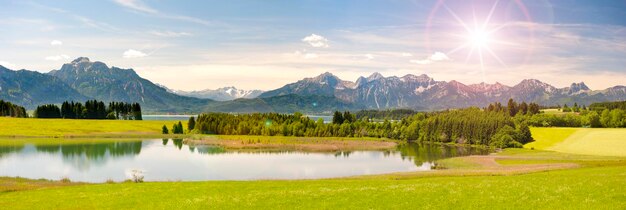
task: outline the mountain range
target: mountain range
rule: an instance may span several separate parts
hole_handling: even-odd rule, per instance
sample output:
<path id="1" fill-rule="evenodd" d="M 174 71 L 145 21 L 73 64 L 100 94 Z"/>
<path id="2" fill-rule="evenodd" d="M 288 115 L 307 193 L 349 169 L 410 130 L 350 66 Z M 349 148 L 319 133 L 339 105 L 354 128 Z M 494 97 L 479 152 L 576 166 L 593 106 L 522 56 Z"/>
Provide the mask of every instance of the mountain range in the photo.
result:
<path id="1" fill-rule="evenodd" d="M 265 92 L 258 90 L 240 90 L 234 87 L 227 87 L 214 90 L 190 91 L 176 91 L 154 83 L 139 76 L 134 70 L 108 66 L 104 63 L 97 61 L 93 62 L 87 58 L 80 57 L 56 70 L 47 73 L 25 70 L 14 71 L 0 66 L 0 98 L 32 109 L 38 105 L 49 103 L 57 104 L 67 100 L 82 101 L 89 99 L 108 101 L 139 102 L 147 113 L 187 113 L 210 112 L 287 112 L 326 113 L 336 110 L 408 108 L 418 110 L 434 110 L 472 106 L 484 106 L 493 102 L 505 102 L 510 98 L 520 101 L 535 102 L 543 105 L 570 104 L 576 103 L 586 105 L 594 102 L 626 100 L 626 86 L 616 86 L 601 90 L 592 90 L 582 82 L 576 83 L 564 88 L 558 88 L 535 79 L 526 79 L 513 86 L 509 86 L 498 83 L 492 84 L 485 83 L 466 85 L 457 81 L 438 81 L 426 75 L 410 75 L 385 77 L 378 73 L 358 78 L 355 82 L 343 80 L 328 72 L 315 77 L 305 78 L 277 89 Z"/>
<path id="2" fill-rule="evenodd" d="M 493 102 L 505 103 L 508 99 L 512 98 L 518 101 L 535 102 L 543 105 L 570 104 L 576 103 L 587 105 L 593 102 L 626 100 L 626 86 L 616 86 L 603 90 L 593 91 L 582 82 L 578 83 L 572 83 L 570 87 L 558 88 L 535 79 L 526 79 L 513 86 L 507 86 L 499 83 L 491 84 L 482 83 L 478 84 L 466 85 L 457 81 L 437 81 L 424 74 L 418 76 L 409 74 L 402 77 L 385 77 L 378 73 L 374 73 L 368 77 L 361 77 L 355 82 L 341 80 L 331 73 L 327 72 L 316 77 L 304 79 L 284 86 L 275 90 L 265 92 L 259 96 L 261 98 L 292 94 L 303 95 L 316 95 L 333 96 L 344 102 L 357 104 L 361 104 L 369 109 L 409 108 L 419 110 L 433 110 L 474 106 L 482 107 Z"/>
<path id="3" fill-rule="evenodd" d="M 191 91 L 173 90 L 161 85 L 160 86 L 168 90 L 168 92 L 174 93 L 179 95 L 192 97 L 204 99 L 209 99 L 217 101 L 228 101 L 237 99 L 242 98 L 249 99 L 257 97 L 265 91 L 259 90 L 248 90 L 238 89 L 234 86 L 226 87 L 215 89 L 208 89 L 197 91 Z"/>

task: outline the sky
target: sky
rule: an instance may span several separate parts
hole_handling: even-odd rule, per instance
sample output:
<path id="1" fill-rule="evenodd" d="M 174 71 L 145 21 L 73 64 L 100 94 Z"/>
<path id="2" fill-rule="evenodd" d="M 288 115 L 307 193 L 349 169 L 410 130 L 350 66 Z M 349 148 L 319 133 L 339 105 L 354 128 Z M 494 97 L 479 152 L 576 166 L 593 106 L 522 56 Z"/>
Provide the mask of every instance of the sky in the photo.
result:
<path id="1" fill-rule="evenodd" d="M 466 84 L 498 82 L 512 86 L 524 79 L 534 78 L 562 88 L 583 80 L 591 89 L 602 89 L 617 85 L 626 85 L 626 0 L 474 0 L 369 0 L 239 0 L 217 1 L 118 0 L 88 1 L 58 0 L 54 1 L 0 0 L 0 64 L 11 69 L 24 69 L 46 72 L 56 69 L 78 57 L 88 57 L 93 61 L 101 61 L 110 66 L 134 69 L 140 76 L 173 89 L 184 90 L 214 89 L 229 86 L 245 89 L 271 90 L 307 77 L 313 77 L 325 72 L 330 72 L 345 80 L 355 81 L 359 77 L 378 72 L 385 76 L 397 76 L 426 74 L 438 81 L 456 80 Z"/>

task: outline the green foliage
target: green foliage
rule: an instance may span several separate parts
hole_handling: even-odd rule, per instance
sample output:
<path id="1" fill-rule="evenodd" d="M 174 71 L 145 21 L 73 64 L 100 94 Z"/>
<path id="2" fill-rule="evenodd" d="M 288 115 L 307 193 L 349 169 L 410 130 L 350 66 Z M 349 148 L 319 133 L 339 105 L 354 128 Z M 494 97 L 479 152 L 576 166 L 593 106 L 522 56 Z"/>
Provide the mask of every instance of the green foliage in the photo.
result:
<path id="1" fill-rule="evenodd" d="M 343 115 L 339 111 L 335 111 L 332 119 L 332 123 L 335 124 L 342 124 L 344 121 Z"/>
<path id="2" fill-rule="evenodd" d="M 604 110 L 608 109 L 609 110 L 617 109 L 626 110 L 626 101 L 618 101 L 614 102 L 609 102 L 593 103 L 589 106 L 589 110 L 599 112 L 597 113 L 601 113 Z"/>
<path id="3" fill-rule="evenodd" d="M 356 120 L 355 116 L 349 112 L 334 112 L 333 123 L 325 125 L 322 120 L 317 122 L 298 114 L 293 115 L 273 113 L 264 113 L 244 114 L 208 113 L 199 115 L 193 132 L 208 134 L 233 135 L 292 136 L 321 137 L 365 137 L 386 138 L 411 141 L 419 141 L 484 145 L 489 145 L 493 135 L 502 127 L 507 126 L 515 127 L 515 123 L 509 115 L 502 112 L 490 112 L 475 108 L 429 113 L 419 113 L 396 121 L 372 122 L 365 120 Z M 518 128 L 513 138 L 515 142 L 527 142 L 531 139 L 527 124 Z"/>
<path id="4" fill-rule="evenodd" d="M 195 117 L 193 116 L 192 115 L 189 119 L 187 126 L 188 126 L 188 130 L 191 131 L 195 128 Z"/>
<path id="5" fill-rule="evenodd" d="M 409 109 L 393 109 L 389 110 L 362 110 L 357 112 L 356 114 L 356 118 L 359 119 L 378 119 L 382 120 L 386 119 L 395 120 L 400 120 L 404 118 L 409 117 L 418 113 L 417 111 Z"/>
<path id="6" fill-rule="evenodd" d="M 162 134 L 169 134 L 169 131 L 166 125 L 163 125 L 162 130 Z"/>
<path id="7" fill-rule="evenodd" d="M 576 104 L 571 108 L 566 105 L 562 106 L 564 111 L 574 112 L 575 110 L 579 110 L 579 113 L 561 114 L 542 114 L 534 115 L 525 119 L 531 126 L 542 127 L 550 127 L 554 126 L 559 127 L 583 127 L 602 128 L 621 128 L 626 127 L 626 111 L 618 108 L 613 109 L 605 108 L 598 108 L 600 105 L 593 105 L 596 107 L 590 110 L 583 108 L 576 108 L 578 104 Z M 606 103 L 613 105 L 606 107 L 617 107 L 619 106 L 612 103 Z"/>
<path id="8" fill-rule="evenodd" d="M 498 102 L 490 104 L 487 108 L 485 108 L 486 111 L 495 112 L 504 112 L 508 113 L 508 115 L 512 117 L 518 115 L 518 114 L 525 115 L 534 115 L 540 113 L 540 107 L 538 104 L 534 103 L 527 104 L 526 102 L 522 102 L 522 103 L 518 105 L 518 104 L 515 100 L 511 99 L 509 99 L 509 100 L 506 107 L 503 107 L 502 104 Z"/>
<path id="9" fill-rule="evenodd" d="M 27 115 L 26 110 L 24 107 L 13 104 L 11 102 L 0 100 L 0 116 L 17 117 L 23 118 L 28 117 L 28 113 Z"/>
<path id="10" fill-rule="evenodd" d="M 61 118 L 61 111 L 56 105 L 52 104 L 45 104 L 47 105 L 38 106 L 35 111 L 34 113 L 34 117 L 37 118 Z"/>
<path id="11" fill-rule="evenodd" d="M 489 145 L 498 148 L 509 148 L 507 147 L 521 148 L 522 144 L 515 140 L 514 138 L 518 137 L 520 134 L 510 126 L 507 125 L 501 128 L 500 128 L 496 134 L 492 136 Z"/>
<path id="12" fill-rule="evenodd" d="M 53 118 L 76 119 L 113 119 L 136 120 L 142 120 L 141 107 L 139 103 L 110 102 L 108 108 L 102 101 L 92 100 L 87 100 L 84 105 L 78 102 L 68 101 L 63 102 L 60 109 L 55 104 L 50 104 L 37 107 L 36 112 L 36 118 Z"/>
<path id="13" fill-rule="evenodd" d="M 179 120 L 179 122 L 174 124 L 172 128 L 172 133 L 175 134 L 183 134 L 184 132 L 182 123 Z"/>

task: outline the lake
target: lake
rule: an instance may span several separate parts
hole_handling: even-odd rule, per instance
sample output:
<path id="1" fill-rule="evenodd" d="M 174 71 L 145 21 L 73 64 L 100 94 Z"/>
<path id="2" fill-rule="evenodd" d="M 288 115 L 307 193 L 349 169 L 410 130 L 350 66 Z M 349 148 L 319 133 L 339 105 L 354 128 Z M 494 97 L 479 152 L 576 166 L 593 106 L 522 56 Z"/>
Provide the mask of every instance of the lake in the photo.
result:
<path id="1" fill-rule="evenodd" d="M 486 150 L 475 148 L 425 144 L 408 144 L 389 151 L 362 151 L 322 153 L 318 152 L 284 151 L 229 151 L 213 146 L 192 146 L 184 144 L 180 139 L 134 140 L 106 140 L 92 141 L 60 140 L 56 139 L 48 141 L 30 142 L 25 140 L 10 146 L 0 146 L 0 176 L 21 177 L 36 179 L 42 178 L 56 180 L 67 178 L 73 181 L 94 182 L 104 182 L 108 180 L 121 181 L 129 179 L 135 171 L 140 171 L 146 181 L 181 181 L 228 180 L 291 179 L 312 179 L 401 172 L 430 170 L 436 160 L 449 157 L 477 154 L 488 154 Z M 0 141 L 17 141 L 8 139 Z M 50 141 L 57 141 L 51 145 Z"/>

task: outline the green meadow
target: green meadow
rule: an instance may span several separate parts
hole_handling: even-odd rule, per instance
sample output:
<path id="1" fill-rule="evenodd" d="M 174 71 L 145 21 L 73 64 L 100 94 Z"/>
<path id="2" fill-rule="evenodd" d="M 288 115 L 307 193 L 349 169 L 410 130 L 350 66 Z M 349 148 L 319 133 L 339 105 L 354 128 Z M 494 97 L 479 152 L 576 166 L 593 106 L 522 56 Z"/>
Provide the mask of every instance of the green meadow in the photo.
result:
<path id="1" fill-rule="evenodd" d="M 63 119 L 48 119 L 26 118 L 20 118 L 0 117 L 0 136 L 3 137 L 96 137 L 100 136 L 109 137 L 125 137 L 161 136 L 161 127 L 164 125 L 171 129 L 172 125 L 179 121 L 151 121 L 145 120 L 141 121 L 127 120 L 85 120 Z M 186 127 L 186 122 L 183 122 L 183 127 Z"/>
<path id="2" fill-rule="evenodd" d="M 626 129 L 596 128 L 532 128 L 531 130 L 535 141 L 524 146 L 526 148 L 531 148 L 544 150 L 548 150 L 566 153 L 606 156 L 619 156 L 626 157 Z"/>
<path id="3" fill-rule="evenodd" d="M 35 180 L 6 177 L 0 178 L 0 205 L 4 209 L 122 209 L 134 208 L 145 209 L 290 209 L 294 208 L 309 209 L 501 209 L 624 209 L 626 203 L 626 150 L 626 129 L 540 128 L 531 128 L 535 141 L 520 149 L 507 149 L 490 155 L 458 157 L 438 161 L 439 170 L 315 180 L 208 181 L 190 182 L 157 182 L 135 183 L 129 182 L 92 184 L 67 181 Z M 4 145 L 16 144 L 22 141 L 46 143 L 46 137 L 76 137 L 62 141 L 73 142 L 106 141 L 111 138 L 96 139 L 90 136 L 160 136 L 160 127 L 164 124 L 171 126 L 174 121 L 115 121 L 55 120 L 0 118 L 0 136 L 15 136 L 15 138 L 0 140 Z M 272 141 L 270 137 L 217 136 L 229 141 L 240 142 L 254 141 L 267 143 Z M 312 141 L 323 143 L 326 139 L 299 139 L 280 137 L 275 141 L 285 143 Z M 203 138 L 195 134 L 192 138 Z"/>

